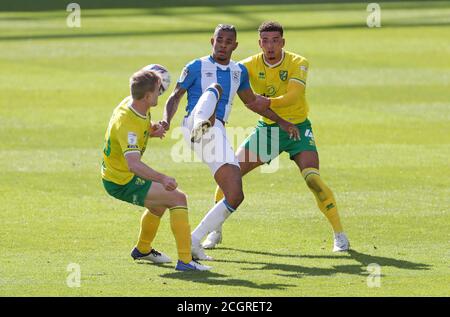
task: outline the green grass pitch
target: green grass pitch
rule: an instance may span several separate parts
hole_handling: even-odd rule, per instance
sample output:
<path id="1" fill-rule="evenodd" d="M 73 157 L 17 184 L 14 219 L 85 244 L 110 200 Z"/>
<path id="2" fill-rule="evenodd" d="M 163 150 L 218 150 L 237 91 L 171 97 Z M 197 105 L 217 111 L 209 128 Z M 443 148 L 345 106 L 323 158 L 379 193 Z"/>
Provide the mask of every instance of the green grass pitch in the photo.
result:
<path id="1" fill-rule="evenodd" d="M 45 7 L 51 1 L 43 1 L 44 11 L 23 11 L 16 2 L 10 12 L 2 7 L 0 17 L 0 296 L 408 296 L 449 296 L 450 186 L 450 4 L 443 2 L 420 2 L 381 3 L 381 28 L 367 28 L 366 4 L 300 4 L 286 3 L 213 7 L 180 5 L 130 8 L 106 7 L 89 8 L 81 2 L 81 28 L 67 28 L 65 4 Z M 310 62 L 307 95 L 311 109 L 310 114 L 320 155 L 322 176 L 335 193 L 343 222 L 354 252 L 333 255 L 331 228 L 318 209 L 297 168 L 283 154 L 277 174 L 262 174 L 258 170 L 244 178 L 245 202 L 224 226 L 224 244 L 209 253 L 217 259 L 210 273 L 182 273 L 174 271 L 174 265 L 159 266 L 133 263 L 129 255 L 137 237 L 141 208 L 117 201 L 107 195 L 101 186 L 100 167 L 104 133 L 112 110 L 128 92 L 128 79 L 132 72 L 149 63 L 164 64 L 172 74 L 172 88 L 183 66 L 191 59 L 211 53 L 209 40 L 216 23 L 231 23 L 237 26 L 239 46 L 233 57 L 236 61 L 258 52 L 256 27 L 266 19 L 279 20 L 285 27 L 286 49 L 307 57 Z M 170 160 L 170 148 L 178 141 L 169 135 L 164 141 L 151 139 L 144 160 L 151 166 L 176 178 L 189 197 L 191 226 L 195 227 L 212 204 L 214 183 L 207 167 L 199 163 L 175 163 Z M 259 117 L 247 111 L 237 97 L 229 122 L 230 127 L 252 127 Z M 154 245 L 176 259 L 175 243 L 165 214 Z M 81 269 L 81 287 L 67 287 L 69 263 L 77 263 Z M 381 266 L 381 287 L 368 287 L 368 266 L 371 262 Z M 160 120 L 167 92 L 153 112 L 153 119 Z M 180 108 L 173 124 L 181 122 L 183 112 Z"/>

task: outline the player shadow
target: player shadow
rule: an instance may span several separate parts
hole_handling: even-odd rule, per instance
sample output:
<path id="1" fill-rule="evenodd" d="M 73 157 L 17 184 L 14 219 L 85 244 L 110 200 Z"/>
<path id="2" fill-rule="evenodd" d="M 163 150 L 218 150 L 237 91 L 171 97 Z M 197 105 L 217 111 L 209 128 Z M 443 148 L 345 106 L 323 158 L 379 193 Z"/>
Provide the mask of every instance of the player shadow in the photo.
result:
<path id="1" fill-rule="evenodd" d="M 270 256 L 288 258 L 300 258 L 335 259 L 348 259 L 350 258 L 355 260 L 361 264 L 366 266 L 372 263 L 376 263 L 382 266 L 389 266 L 403 269 L 420 270 L 430 270 L 431 265 L 423 263 L 418 263 L 409 261 L 386 257 L 378 256 L 362 253 L 352 249 L 347 252 L 329 255 L 301 255 L 285 254 L 266 252 L 250 250 L 231 248 L 221 247 L 216 250 L 225 250 L 241 252 L 251 254 L 263 255 Z"/>
<path id="2" fill-rule="evenodd" d="M 355 250 L 351 250 L 345 253 L 333 255 L 300 255 L 284 254 L 229 248 L 220 248 L 223 250 L 227 250 L 260 255 L 282 258 L 315 259 L 347 260 L 351 259 L 356 261 L 359 264 L 339 265 L 333 265 L 332 268 L 323 268 L 309 267 L 298 265 L 274 263 L 270 261 L 264 262 L 239 261 L 221 260 L 215 260 L 218 262 L 226 262 L 244 264 L 252 264 L 258 266 L 254 268 L 245 268 L 244 270 L 277 270 L 292 274 L 279 273 L 275 275 L 290 277 L 319 276 L 324 276 L 338 274 L 342 273 L 356 275 L 368 275 L 367 266 L 371 264 L 376 264 L 382 267 L 391 267 L 408 270 L 431 270 L 431 265 L 423 263 L 419 263 L 398 259 L 380 256 L 376 256 L 359 252 Z"/>
<path id="3" fill-rule="evenodd" d="M 427 264 L 423 263 L 419 263 L 387 257 L 377 256 L 362 253 L 355 250 L 349 250 L 348 253 L 350 257 L 358 262 L 362 265 L 367 266 L 373 263 L 383 266 L 395 267 L 395 268 L 411 270 L 431 270 L 432 265 Z"/>
<path id="4" fill-rule="evenodd" d="M 226 250 L 278 258 L 317 259 L 344 260 L 353 260 L 357 262 L 356 264 L 337 264 L 327 268 L 315 267 L 293 264 L 276 263 L 270 260 L 264 261 L 226 260 L 217 259 L 213 262 L 226 263 L 231 263 L 251 266 L 240 268 L 244 271 L 274 271 L 273 275 L 289 278 L 320 277 L 327 276 L 333 276 L 337 274 L 347 274 L 367 277 L 369 273 L 366 267 L 371 264 L 376 264 L 382 267 L 394 267 L 399 269 L 412 270 L 429 270 L 431 265 L 423 263 L 418 263 L 405 260 L 367 254 L 353 250 L 344 253 L 329 255 L 301 255 L 283 254 L 222 247 L 217 250 Z M 161 277 L 213 285 L 244 287 L 256 289 L 268 289 L 285 290 L 296 285 L 274 283 L 258 284 L 247 280 L 235 278 L 230 278 L 226 275 L 213 272 L 173 272 L 160 275 Z M 385 274 L 380 274 L 380 276 L 385 276 Z"/>
<path id="5" fill-rule="evenodd" d="M 288 258 L 301 258 L 304 256 L 297 254 L 284 254 L 267 252 L 250 250 L 241 249 L 233 248 L 222 247 L 218 247 L 212 250 L 222 250 L 233 251 L 251 254 L 262 255 L 279 257 Z"/>
<path id="6" fill-rule="evenodd" d="M 255 267 L 241 269 L 245 271 L 275 271 L 274 275 L 291 278 L 315 277 L 328 276 L 332 276 L 338 274 L 365 275 L 369 274 L 366 269 L 360 265 L 335 265 L 330 268 L 309 267 L 307 266 L 291 264 L 286 264 L 270 262 L 242 261 L 223 260 L 214 260 L 217 262 L 243 264 L 248 264 Z"/>
<path id="7" fill-rule="evenodd" d="M 246 288 L 258 289 L 265 290 L 263 289 L 278 290 L 285 290 L 290 287 L 295 287 L 296 285 L 273 283 L 258 284 L 248 280 L 233 278 L 228 278 L 228 276 L 223 274 L 207 271 L 199 272 L 201 271 L 188 271 L 186 272 L 176 272 L 168 273 L 160 275 L 160 277 L 187 281 L 192 282 L 212 285 L 217 286 L 248 287 Z"/>
<path id="8" fill-rule="evenodd" d="M 138 265 L 142 265 L 157 266 L 157 267 L 173 269 L 173 265 L 166 263 L 156 263 L 145 261 L 144 261 L 137 260 L 133 262 Z"/>

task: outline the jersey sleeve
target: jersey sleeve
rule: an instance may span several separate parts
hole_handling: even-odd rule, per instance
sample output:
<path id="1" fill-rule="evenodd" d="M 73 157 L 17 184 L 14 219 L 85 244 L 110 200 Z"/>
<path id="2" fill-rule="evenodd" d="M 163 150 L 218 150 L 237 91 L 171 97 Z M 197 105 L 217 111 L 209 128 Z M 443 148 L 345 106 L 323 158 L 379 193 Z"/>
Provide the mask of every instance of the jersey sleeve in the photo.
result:
<path id="1" fill-rule="evenodd" d="M 302 83 L 300 83 L 296 80 L 293 80 L 288 82 L 287 91 L 284 95 L 278 97 L 272 98 L 270 98 L 271 102 L 271 106 L 278 107 L 284 106 L 288 106 L 296 103 L 299 97 L 304 93 L 305 89 Z"/>
<path id="2" fill-rule="evenodd" d="M 242 64 L 238 63 L 240 64 L 238 64 L 241 69 L 240 84 L 237 91 L 241 91 L 243 90 L 250 89 L 249 76 L 247 68 Z"/>
<path id="3" fill-rule="evenodd" d="M 289 80 L 292 80 L 300 83 L 306 86 L 307 75 L 309 66 L 309 62 L 304 58 L 299 58 L 295 60 L 294 60 L 292 64 L 292 69 L 291 74 Z"/>
<path id="4" fill-rule="evenodd" d="M 119 127 L 117 135 L 119 144 L 123 154 L 126 155 L 127 153 L 136 152 L 141 153 L 141 149 L 139 144 L 143 143 L 138 139 L 140 134 L 137 128 L 133 127 L 132 125 L 127 122 L 123 122 Z"/>
<path id="5" fill-rule="evenodd" d="M 200 71 L 201 63 L 200 61 L 196 60 L 188 64 L 184 67 L 179 78 L 177 82 L 181 87 L 187 90 L 188 89 L 192 86 L 197 76 L 196 72 Z"/>

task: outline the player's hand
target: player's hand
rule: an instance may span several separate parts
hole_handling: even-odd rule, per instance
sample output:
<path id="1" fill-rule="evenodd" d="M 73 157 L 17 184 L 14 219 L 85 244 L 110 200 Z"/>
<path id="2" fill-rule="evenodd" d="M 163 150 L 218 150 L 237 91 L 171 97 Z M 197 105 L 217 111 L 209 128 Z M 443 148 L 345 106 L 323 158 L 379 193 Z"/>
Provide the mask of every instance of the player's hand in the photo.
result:
<path id="1" fill-rule="evenodd" d="M 296 125 L 286 121 L 283 122 L 279 124 L 281 129 L 285 131 L 289 134 L 289 138 L 292 139 L 296 140 L 300 140 L 300 134 L 299 130 Z"/>
<path id="2" fill-rule="evenodd" d="M 175 179 L 171 177 L 167 176 L 165 176 L 162 181 L 161 183 L 167 191 L 172 191 L 176 189 L 178 185 Z"/>
<path id="3" fill-rule="evenodd" d="M 163 120 L 159 121 L 159 124 L 163 127 L 165 131 L 168 131 L 170 129 L 170 125 L 167 121 Z"/>
<path id="4" fill-rule="evenodd" d="M 166 131 L 162 125 L 158 123 L 156 124 L 154 124 L 151 129 L 149 135 L 151 137 L 159 137 L 161 140 L 165 135 Z"/>

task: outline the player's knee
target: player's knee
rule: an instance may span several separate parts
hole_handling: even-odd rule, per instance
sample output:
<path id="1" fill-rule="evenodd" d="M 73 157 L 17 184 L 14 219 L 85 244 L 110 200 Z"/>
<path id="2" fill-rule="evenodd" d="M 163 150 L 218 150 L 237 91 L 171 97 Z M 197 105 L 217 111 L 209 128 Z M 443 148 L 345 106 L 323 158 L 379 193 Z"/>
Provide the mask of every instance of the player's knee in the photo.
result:
<path id="1" fill-rule="evenodd" d="M 176 190 L 173 191 L 171 204 L 173 205 L 170 207 L 177 206 L 187 206 L 187 195 L 184 193 L 176 189 Z"/>
<path id="2" fill-rule="evenodd" d="M 221 85 L 217 83 L 214 83 L 210 85 L 210 87 L 216 89 L 218 92 L 220 97 L 222 95 L 223 89 Z"/>
<path id="3" fill-rule="evenodd" d="M 164 214 L 166 210 L 166 208 L 164 207 L 148 207 L 149 212 L 150 212 L 155 215 L 159 217 L 162 217 Z"/>

